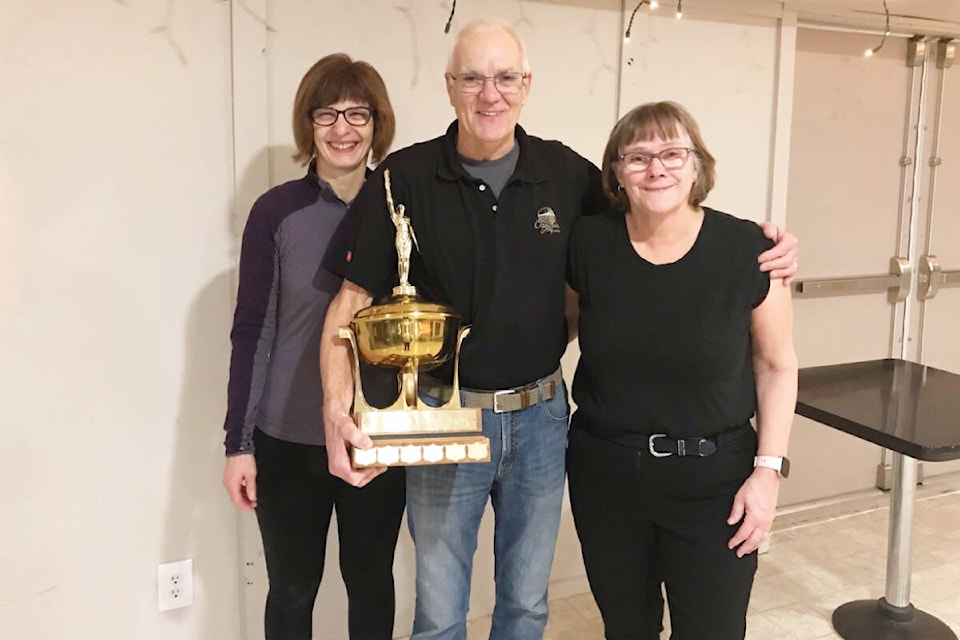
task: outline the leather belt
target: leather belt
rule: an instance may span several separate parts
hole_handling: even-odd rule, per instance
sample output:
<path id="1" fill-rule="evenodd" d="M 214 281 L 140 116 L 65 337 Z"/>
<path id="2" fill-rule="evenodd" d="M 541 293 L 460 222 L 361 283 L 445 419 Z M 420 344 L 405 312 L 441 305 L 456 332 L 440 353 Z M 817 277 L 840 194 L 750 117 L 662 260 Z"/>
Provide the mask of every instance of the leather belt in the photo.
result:
<path id="1" fill-rule="evenodd" d="M 555 372 L 530 384 L 514 388 L 501 390 L 483 390 L 461 389 L 461 400 L 464 407 L 487 409 L 499 413 L 521 410 L 553 398 L 556 394 L 563 380 L 562 372 L 559 367 Z M 423 393 L 445 402 L 450 396 L 450 387 L 445 385 L 441 386 L 439 382 L 424 375 L 421 379 L 420 389 Z"/>
<path id="2" fill-rule="evenodd" d="M 734 428 L 709 437 L 699 437 L 677 438 L 664 433 L 660 433 L 648 435 L 642 434 L 622 434 L 619 439 L 629 446 L 648 451 L 654 457 L 667 457 L 671 456 L 688 457 L 709 457 L 717 451 L 719 445 L 739 437 L 753 427 L 748 422 Z"/>

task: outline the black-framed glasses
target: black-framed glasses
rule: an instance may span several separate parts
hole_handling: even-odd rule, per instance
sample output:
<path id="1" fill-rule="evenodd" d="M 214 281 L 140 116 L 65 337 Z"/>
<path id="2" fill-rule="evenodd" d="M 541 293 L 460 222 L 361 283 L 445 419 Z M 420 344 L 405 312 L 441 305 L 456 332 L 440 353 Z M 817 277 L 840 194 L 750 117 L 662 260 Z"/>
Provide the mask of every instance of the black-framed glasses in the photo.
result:
<path id="1" fill-rule="evenodd" d="M 674 170 L 682 168 L 686 163 L 691 153 L 695 152 L 693 148 L 676 147 L 664 149 L 656 153 L 637 151 L 625 153 L 618 156 L 623 168 L 628 171 L 645 171 L 655 159 L 659 159 L 664 168 Z"/>
<path id="2" fill-rule="evenodd" d="M 504 71 L 491 76 L 486 76 L 473 72 L 467 72 L 457 75 L 449 74 L 449 78 L 453 79 L 459 91 L 464 94 L 469 95 L 478 94 L 482 92 L 485 83 L 488 79 L 493 82 L 495 87 L 501 94 L 508 95 L 519 93 L 528 74 L 514 71 Z"/>
<path id="3" fill-rule="evenodd" d="M 373 108 L 362 106 L 356 106 L 341 110 L 325 107 L 321 107 L 313 110 L 311 114 L 311 119 L 313 123 L 319 126 L 330 126 L 334 124 L 342 113 L 346 122 L 351 125 L 358 126 L 366 125 L 370 120 L 374 113 Z"/>

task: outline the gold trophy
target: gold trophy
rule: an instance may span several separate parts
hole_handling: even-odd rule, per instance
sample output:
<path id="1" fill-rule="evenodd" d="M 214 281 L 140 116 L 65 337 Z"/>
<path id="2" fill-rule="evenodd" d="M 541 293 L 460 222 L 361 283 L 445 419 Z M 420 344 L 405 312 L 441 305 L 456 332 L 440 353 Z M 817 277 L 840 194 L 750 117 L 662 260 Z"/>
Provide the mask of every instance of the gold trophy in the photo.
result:
<path id="1" fill-rule="evenodd" d="M 354 390 L 353 413 L 356 424 L 374 440 L 371 449 L 352 449 L 352 462 L 355 468 L 374 466 L 399 466 L 490 461 L 489 440 L 482 435 L 481 410 L 461 407 L 458 375 L 460 345 L 470 331 L 469 327 L 461 327 L 461 317 L 452 308 L 424 301 L 409 282 L 410 252 L 415 245 L 419 249 L 410 220 L 404 213 L 404 204 L 394 206 L 388 170 L 384 174 L 388 209 L 396 230 L 395 242 L 398 256 L 399 284 L 386 304 L 367 307 L 358 312 L 349 326 L 339 328 L 339 336 L 350 341 L 353 355 Z M 380 410 L 370 406 L 364 396 L 360 379 L 360 358 L 372 365 L 397 369 L 400 383 L 400 394 L 391 406 Z M 443 406 L 433 407 L 423 404 L 418 395 L 418 373 L 440 366 L 452 357 L 455 361 L 450 399 Z"/>

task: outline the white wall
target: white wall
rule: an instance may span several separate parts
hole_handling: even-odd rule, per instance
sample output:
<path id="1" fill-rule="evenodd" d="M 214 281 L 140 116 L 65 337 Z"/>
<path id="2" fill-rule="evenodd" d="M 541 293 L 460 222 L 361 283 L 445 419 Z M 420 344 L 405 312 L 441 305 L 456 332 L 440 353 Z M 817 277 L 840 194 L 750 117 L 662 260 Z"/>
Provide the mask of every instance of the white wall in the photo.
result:
<path id="1" fill-rule="evenodd" d="M 232 197 L 229 4 L 222 2 L 7 0 L 0 25 L 0 404 L 0 636 L 27 640 L 182 639 L 238 639 L 239 578 L 235 518 L 218 485 L 223 455 L 220 446 L 230 310 L 230 273 L 236 259 L 231 226 Z M 165 615 L 156 612 L 156 564 L 187 557 L 195 559 L 198 606 Z"/>
<path id="2" fill-rule="evenodd" d="M 717 182 L 705 204 L 743 218 L 768 219 L 768 200 L 770 184 L 776 86 L 778 20 L 774 19 L 722 14 L 691 8 L 684 11 L 684 19 L 678 21 L 668 9 L 652 14 L 645 11 L 636 15 L 629 43 L 624 44 L 620 105 L 622 114 L 641 103 L 656 100 L 674 100 L 687 108 L 698 122 L 706 145 L 717 159 Z"/>
<path id="3" fill-rule="evenodd" d="M 300 174 L 290 161 L 289 102 L 304 70 L 321 55 L 340 49 L 373 63 L 386 77 L 399 119 L 397 146 L 441 134 L 453 116 L 441 82 L 451 35 L 442 34 L 450 5 L 432 0 L 73 0 L 7 0 L 0 29 L 0 402 L 4 408 L 0 436 L 0 636 L 28 640 L 179 639 L 234 640 L 249 620 L 251 638 L 257 637 L 263 586 L 253 517 L 238 518 L 220 489 L 222 422 L 238 233 L 252 198 L 267 186 Z M 715 204 L 740 215 L 765 218 L 776 86 L 776 25 L 770 20 L 694 12 L 682 22 L 638 14 L 632 44 L 623 49 L 621 0 L 489 0 L 459 5 L 454 28 L 482 12 L 511 20 L 527 42 L 535 83 L 521 122 L 533 134 L 561 139 L 595 162 L 620 109 L 646 99 L 673 97 L 691 106 L 722 163 Z M 196 562 L 196 605 L 164 614 L 156 613 L 155 565 L 188 557 Z M 568 509 L 564 516 L 552 586 L 555 595 L 586 588 Z M 344 597 L 332 567 L 317 606 L 327 638 L 344 638 Z M 398 553 L 398 633 L 408 631 L 412 608 L 412 549 L 404 531 Z M 492 605 L 491 522 L 482 531 L 472 612 L 484 615 Z M 250 586 L 241 583 L 241 558 L 252 562 Z M 642 63 L 623 67 L 620 61 L 643 54 Z M 564 360 L 569 379 L 576 353 Z"/>

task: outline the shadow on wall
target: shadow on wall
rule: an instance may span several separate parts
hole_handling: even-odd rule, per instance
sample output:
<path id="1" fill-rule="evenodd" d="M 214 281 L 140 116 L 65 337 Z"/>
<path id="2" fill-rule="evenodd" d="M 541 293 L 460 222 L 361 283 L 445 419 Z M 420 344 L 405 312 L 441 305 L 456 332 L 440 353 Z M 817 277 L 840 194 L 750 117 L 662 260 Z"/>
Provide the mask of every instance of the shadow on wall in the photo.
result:
<path id="1" fill-rule="evenodd" d="M 269 177 L 271 186 L 302 177 L 305 173 L 307 167 L 301 167 L 292 157 L 296 151 L 296 147 L 285 145 L 271 146 L 268 152 L 269 172 Z"/>
<path id="2" fill-rule="evenodd" d="M 246 638 L 245 589 L 241 531 L 246 528 L 256 532 L 255 515 L 238 512 L 229 500 L 221 482 L 224 463 L 223 431 L 230 352 L 230 334 L 237 282 L 237 268 L 244 224 L 253 203 L 268 187 L 270 152 L 265 148 L 253 160 L 236 186 L 235 202 L 225 214 L 224 231 L 231 236 L 229 261 L 235 266 L 218 274 L 201 288 L 193 300 L 186 317 L 183 374 L 170 479 L 161 562 L 193 558 L 195 595 L 192 607 L 170 615 L 186 615 L 187 610 L 200 621 L 194 628 L 198 638 L 217 638 L 226 629 L 233 629 L 231 637 Z"/>
<path id="3" fill-rule="evenodd" d="M 228 271 L 219 274 L 204 286 L 196 296 L 189 310 L 185 330 L 186 340 L 184 370 L 176 430 L 162 548 L 159 557 L 161 562 L 171 562 L 189 558 L 193 559 L 195 593 L 193 606 L 182 613 L 175 611 L 169 615 L 186 615 L 186 611 L 198 621 L 193 627 L 198 638 L 214 638 L 225 629 L 238 629 L 236 617 L 240 595 L 236 527 L 236 516 L 220 482 L 223 465 L 222 429 L 229 350 L 228 345 L 230 294 L 233 275 Z"/>

